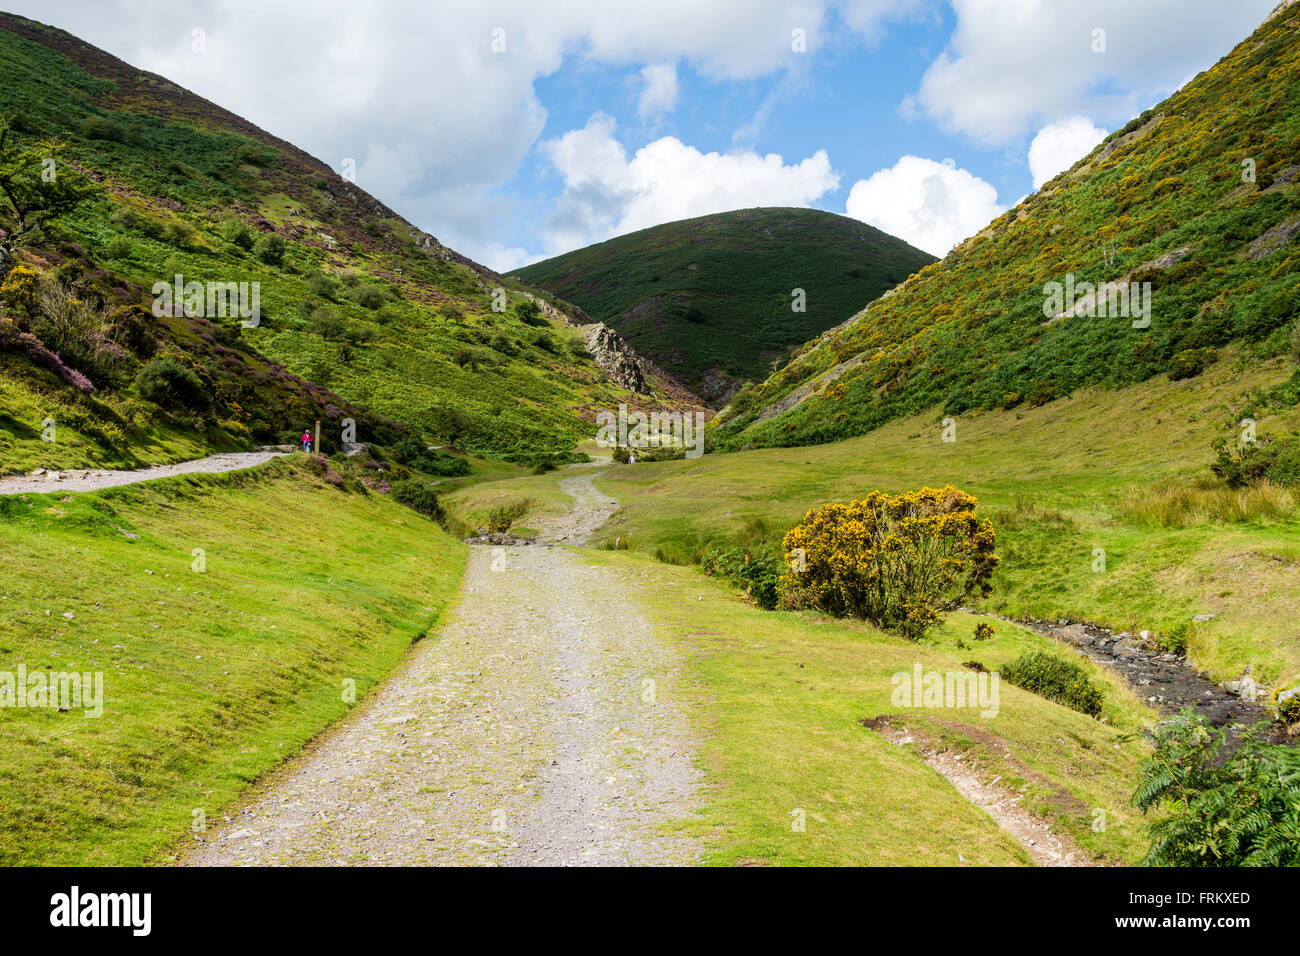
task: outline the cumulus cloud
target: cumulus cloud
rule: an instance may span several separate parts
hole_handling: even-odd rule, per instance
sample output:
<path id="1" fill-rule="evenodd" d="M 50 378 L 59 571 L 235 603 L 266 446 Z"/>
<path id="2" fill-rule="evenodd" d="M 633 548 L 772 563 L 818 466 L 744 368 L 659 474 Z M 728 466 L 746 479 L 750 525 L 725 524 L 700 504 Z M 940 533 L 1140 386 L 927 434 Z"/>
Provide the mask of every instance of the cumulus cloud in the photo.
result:
<path id="1" fill-rule="evenodd" d="M 703 153 L 669 135 L 640 148 L 631 158 L 616 137 L 614 120 L 596 113 L 583 128 L 542 143 L 540 148 L 564 180 L 564 191 L 545 227 L 545 242 L 551 253 L 559 253 L 624 233 L 670 221 L 753 206 L 804 206 L 839 187 L 839 176 L 832 169 L 826 151 L 819 150 L 799 162 L 788 165 L 779 154 L 761 155 L 752 151 Z"/>
<path id="2" fill-rule="evenodd" d="M 976 233 L 1006 209 L 997 202 L 996 188 L 949 161 L 941 162 L 906 154 L 892 167 L 880 170 L 867 179 L 855 182 L 846 203 L 847 215 L 872 225 L 936 256 L 943 256 L 957 243 Z"/>
<path id="3" fill-rule="evenodd" d="M 952 0 L 957 24 L 947 49 L 931 63 L 914 97 L 903 104 L 903 114 L 924 113 L 949 131 L 962 133 L 986 145 L 1003 145 L 1025 134 L 1031 127 L 1066 116 L 1085 114 L 1118 125 L 1178 87 L 1187 77 L 1212 65 L 1225 51 L 1225 37 L 1246 36 L 1273 8 L 1276 0 L 1182 0 L 1176 5 L 1113 0 Z"/>
<path id="4" fill-rule="evenodd" d="M 638 100 L 638 115 L 643 119 L 651 118 L 672 111 L 676 105 L 679 91 L 676 66 L 672 63 L 646 65 L 640 72 L 644 85 Z"/>
<path id="5" fill-rule="evenodd" d="M 1045 183 L 1086 155 L 1106 137 L 1107 131 L 1098 127 L 1085 117 L 1077 116 L 1061 120 L 1046 126 L 1034 137 L 1028 152 L 1028 163 L 1033 179 L 1033 188 L 1038 189 Z"/>

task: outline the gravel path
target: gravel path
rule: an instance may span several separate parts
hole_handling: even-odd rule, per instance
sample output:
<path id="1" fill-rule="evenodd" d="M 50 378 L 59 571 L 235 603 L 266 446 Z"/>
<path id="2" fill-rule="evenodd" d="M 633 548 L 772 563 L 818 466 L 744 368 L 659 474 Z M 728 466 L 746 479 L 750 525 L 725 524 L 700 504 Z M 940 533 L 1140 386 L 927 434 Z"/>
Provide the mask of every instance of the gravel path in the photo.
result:
<path id="1" fill-rule="evenodd" d="M 147 468 L 129 471 L 72 469 L 59 471 L 44 471 L 40 474 L 0 477 L 0 494 L 41 493 L 68 491 L 80 492 L 136 483 L 176 475 L 195 473 L 218 473 L 254 467 L 287 453 L 281 452 L 248 452 L 244 453 L 223 453 L 195 460 L 166 465 L 154 465 Z"/>
<path id="2" fill-rule="evenodd" d="M 693 840 L 672 832 L 672 824 L 696 809 L 699 780 L 684 708 L 669 692 L 682 665 L 674 650 L 660 643 L 636 609 L 631 584 L 618 569 L 590 567 L 574 552 L 549 542 L 580 543 L 606 520 L 615 503 L 595 489 L 591 475 L 579 473 L 560 484 L 576 500 L 572 509 L 544 530 L 542 545 L 472 548 L 460 603 L 437 633 L 418 643 L 400 670 L 303 755 L 275 774 L 187 857 L 196 865 L 356 864 L 617 865 L 695 863 L 701 850 Z"/>

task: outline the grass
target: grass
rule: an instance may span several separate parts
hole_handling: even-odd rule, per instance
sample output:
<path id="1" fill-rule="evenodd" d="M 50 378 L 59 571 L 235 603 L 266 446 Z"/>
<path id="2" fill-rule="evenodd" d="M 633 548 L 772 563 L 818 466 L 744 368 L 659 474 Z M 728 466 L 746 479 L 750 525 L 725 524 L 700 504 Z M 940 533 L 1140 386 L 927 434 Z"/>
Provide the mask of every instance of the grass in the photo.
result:
<path id="1" fill-rule="evenodd" d="M 1288 373 L 1282 362 L 1241 364 L 1227 358 L 1200 378 L 1171 383 L 1162 377 L 1119 392 L 1091 389 L 1034 409 L 982 413 L 958 418 L 955 443 L 943 443 L 937 415 L 912 415 L 854 440 L 805 448 L 768 449 L 611 468 L 597 482 L 624 506 L 600 534 L 602 544 L 622 543 L 674 563 L 693 563 L 708 545 L 738 540 L 755 521 L 763 521 L 778 536 L 814 505 L 860 497 L 874 488 L 892 492 L 951 483 L 977 496 L 998 531 L 999 568 L 993 598 L 983 607 L 1013 616 L 1082 619 L 1132 631 L 1148 629 L 1170 637 L 1186 633 L 1192 616 L 1217 614 L 1190 637 L 1193 660 L 1220 680 L 1237 676 L 1246 665 L 1268 686 L 1290 686 L 1300 679 L 1300 645 L 1293 628 L 1300 606 L 1295 580 L 1300 560 L 1300 516 L 1280 510 L 1281 495 L 1260 491 L 1240 513 L 1217 505 L 1213 513 L 1182 509 L 1177 523 L 1168 527 L 1132 502 L 1158 497 L 1172 484 L 1197 501 L 1211 456 L 1210 443 L 1239 414 L 1238 397 L 1245 390 L 1264 387 Z M 1294 410 L 1259 420 L 1261 434 L 1292 430 L 1300 413 Z M 1104 571 L 1094 571 L 1098 548 L 1105 552 Z M 1231 503 L 1236 493 L 1208 496 Z"/>
<path id="2" fill-rule="evenodd" d="M 1029 649 L 1054 647 L 1050 639 L 998 621 L 995 637 L 965 651 L 955 645 L 982 618 L 953 614 L 931 645 L 914 645 L 861 624 L 807 613 L 761 611 L 690 569 L 654 563 L 642 555 L 618 551 L 587 551 L 587 560 L 623 571 L 633 603 L 645 612 L 661 638 L 681 645 L 689 662 L 686 677 L 661 692 L 686 695 L 695 702 L 705 742 L 700 765 L 706 774 L 706 808 L 688 827 L 706 838 L 712 865 L 1021 865 L 1031 862 L 1022 848 L 917 755 L 861 725 L 862 720 L 890 713 L 936 748 L 959 752 L 983 779 L 1022 793 L 1022 803 L 1095 857 L 1111 862 L 1134 862 L 1146 848 L 1139 816 L 1128 804 L 1139 763 L 1147 749 L 1134 733 L 1153 716 L 1116 677 L 1081 658 L 1084 668 L 1108 689 L 1101 722 L 1002 682 L 998 715 L 988 720 L 968 709 L 901 709 L 891 704 L 892 676 L 920 662 L 925 670 L 963 671 L 962 662 L 975 657 L 992 669 Z M 795 809 L 806 812 L 805 832 L 791 829 Z M 1106 830 L 1092 831 L 1097 809 L 1105 811 Z"/>
<path id="3" fill-rule="evenodd" d="M 354 679 L 358 698 L 387 673 L 438 618 L 452 596 L 463 570 L 464 548 L 429 521 L 379 495 L 344 494 L 314 479 L 296 465 L 281 461 L 253 470 L 216 476 L 184 476 L 76 496 L 28 495 L 0 498 L 0 656 L 5 669 L 103 671 L 105 704 L 100 719 L 46 709 L 0 708 L 0 865 L 125 865 L 165 862 L 200 810 L 211 820 L 247 786 L 348 710 L 341 682 Z M 203 574 L 193 570 L 195 548 L 205 551 Z"/>

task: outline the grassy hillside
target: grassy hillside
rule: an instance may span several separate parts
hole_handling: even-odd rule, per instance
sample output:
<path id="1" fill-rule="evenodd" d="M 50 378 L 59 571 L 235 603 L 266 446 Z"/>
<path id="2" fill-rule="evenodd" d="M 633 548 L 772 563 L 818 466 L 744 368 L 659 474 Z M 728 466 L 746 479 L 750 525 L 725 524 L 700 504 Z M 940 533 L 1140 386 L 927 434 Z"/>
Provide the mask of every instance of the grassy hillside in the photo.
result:
<path id="1" fill-rule="evenodd" d="M 101 717 L 34 707 L 0 708 L 0 863 L 105 865 L 160 861 L 167 849 L 189 833 L 198 809 L 215 825 L 220 809 L 250 782 L 348 710 L 342 681 L 354 680 L 358 700 L 440 616 L 461 577 L 465 548 L 430 521 L 382 496 L 337 490 L 298 465 L 282 460 L 249 472 L 175 478 L 71 497 L 35 494 L 0 498 L 0 657 L 35 670 L 103 672 L 104 706 Z M 197 571 L 195 549 L 204 550 L 202 571 Z"/>
<path id="2" fill-rule="evenodd" d="M 1288 349 L 1300 310 L 1300 189 L 1300 6 L 1291 6 L 1267 22 L 1211 69 L 1113 134 L 1086 157 L 935 264 L 929 265 L 846 327 L 825 334 L 767 381 L 738 395 L 720 421 L 719 439 L 726 447 L 811 444 L 853 436 L 924 408 L 948 412 L 1041 405 L 1090 384 L 1121 388 L 1173 369 L 1188 374 L 1215 360 L 1215 350 L 1237 342 L 1263 358 Z M 1151 282 L 1150 327 L 1136 328 L 1127 317 L 1051 316 L 1045 284 L 1065 281 L 1068 273 L 1078 282 Z M 1300 393 L 1300 377 L 1289 385 L 1290 402 Z"/>
<path id="3" fill-rule="evenodd" d="M 43 417 L 72 418 L 68 447 L 37 447 L 51 465 L 130 462 L 138 447 L 170 432 L 185 432 L 190 445 L 218 448 L 234 442 L 283 440 L 319 417 L 335 440 L 341 418 L 356 419 L 359 440 L 392 441 L 408 426 L 428 437 L 492 453 L 570 447 L 588 431 L 593 407 L 610 407 L 630 397 L 592 364 L 575 332 L 552 309 L 538 309 L 519 284 L 502 278 L 442 246 L 324 164 L 215 105 L 58 31 L 14 17 L 0 16 L 0 116 L 10 120 L 0 168 L 33 184 L 45 158 L 55 157 L 62 182 L 82 182 L 91 198 L 18 241 L 16 217 L 0 202 L 0 227 L 8 230 L 13 262 L 39 273 L 42 285 L 65 291 L 80 337 L 11 290 L 0 307 L 4 374 L 23 416 L 0 421 L 0 441 L 16 447 L 39 431 Z M 149 315 L 155 285 L 179 274 L 187 281 L 260 283 L 260 324 L 241 328 L 240 316 Z M 143 395 L 135 380 L 142 366 L 156 356 L 171 357 L 197 374 L 207 397 L 196 405 L 161 406 Z M 76 379 L 18 335 L 25 330 L 94 388 L 74 388 Z M 504 311 L 494 311 L 492 290 L 505 289 Z"/>
<path id="4" fill-rule="evenodd" d="M 1201 376 L 1171 383 L 1161 377 L 1116 393 L 1092 388 L 1041 407 L 973 414 L 957 419 L 954 442 L 942 442 L 940 424 L 931 413 L 903 418 L 857 439 L 807 448 L 768 449 L 614 468 L 597 483 L 625 506 L 601 532 L 601 539 L 679 563 L 698 561 L 709 549 L 741 542 L 756 551 L 796 523 L 810 506 L 862 497 L 876 488 L 892 493 L 950 482 L 977 496 L 995 528 L 1001 564 L 995 574 L 993 596 L 980 607 L 1013 616 L 1095 621 L 1125 631 L 1151 630 L 1172 647 L 1187 647 L 1194 662 L 1221 680 L 1237 677 L 1246 665 L 1269 690 L 1300 682 L 1300 643 L 1295 636 L 1300 560 L 1300 490 L 1267 487 L 1231 492 L 1209 474 L 1210 439 L 1245 414 L 1258 413 L 1261 432 L 1300 428 L 1300 409 L 1267 415 L 1257 411 L 1250 398 L 1292 375 L 1292 363 L 1230 354 Z M 1105 551 L 1105 572 L 1093 570 L 1098 547 Z M 1218 615 L 1194 626 L 1193 616 Z"/>
<path id="5" fill-rule="evenodd" d="M 735 381 L 761 380 L 797 346 L 847 319 L 866 304 L 935 258 L 857 220 L 813 209 L 759 208 L 706 216 L 649 228 L 525 267 L 516 274 L 573 303 L 619 332 L 635 347 L 711 402 L 729 393 Z M 792 291 L 804 289 L 806 311 L 792 311 Z"/>

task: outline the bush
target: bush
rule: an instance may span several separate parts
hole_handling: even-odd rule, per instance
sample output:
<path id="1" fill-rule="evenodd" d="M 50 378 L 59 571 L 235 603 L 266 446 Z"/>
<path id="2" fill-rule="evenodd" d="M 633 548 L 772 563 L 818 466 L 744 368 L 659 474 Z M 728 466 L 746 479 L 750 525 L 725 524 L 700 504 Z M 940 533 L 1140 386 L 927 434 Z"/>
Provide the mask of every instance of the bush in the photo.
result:
<path id="1" fill-rule="evenodd" d="M 428 449 L 413 438 L 404 438 L 394 444 L 390 450 L 391 457 L 402 464 L 430 474 L 446 477 L 457 477 L 469 474 L 470 466 L 468 461 L 441 451 Z"/>
<path id="2" fill-rule="evenodd" d="M 991 523 L 976 516 L 977 499 L 951 486 L 940 489 L 926 488 L 892 497 L 876 490 L 862 500 L 813 508 L 784 538 L 786 574 L 780 586 L 782 603 L 789 607 L 814 606 L 839 616 L 855 616 L 914 640 L 922 637 L 938 623 L 938 612 L 943 604 L 990 593 L 989 579 L 999 560 L 993 552 L 995 535 Z"/>
<path id="3" fill-rule="evenodd" d="M 253 234 L 247 225 L 237 218 L 232 218 L 223 223 L 221 230 L 222 237 L 235 246 L 245 251 L 251 251 L 255 243 Z"/>
<path id="4" fill-rule="evenodd" d="M 1257 728 L 1243 731 L 1237 750 L 1224 757 L 1227 729 L 1212 729 L 1189 709 L 1159 733 L 1153 755 L 1144 763 L 1132 802 L 1145 814 L 1156 808 L 1166 814 L 1146 827 L 1152 841 L 1143 863 L 1155 866 L 1294 866 L 1300 864 L 1300 749 L 1266 742 Z"/>
<path id="5" fill-rule="evenodd" d="M 351 291 L 349 296 L 357 305 L 370 310 L 375 310 L 383 306 L 386 300 L 386 294 L 382 287 L 371 284 L 369 285 L 359 285 Z"/>
<path id="6" fill-rule="evenodd" d="M 444 520 L 445 516 L 437 494 L 432 485 L 419 478 L 408 478 L 394 481 L 390 485 L 390 496 L 396 501 L 439 523 Z"/>
<path id="7" fill-rule="evenodd" d="M 503 533 L 508 532 L 515 522 L 527 512 L 533 503 L 527 499 L 519 499 L 491 510 L 487 517 L 487 533 Z"/>
<path id="8" fill-rule="evenodd" d="M 701 566 L 706 574 L 720 574 L 733 582 L 758 606 L 765 609 L 776 608 L 779 598 L 779 587 L 785 567 L 782 553 L 778 545 L 773 543 L 766 546 L 750 547 L 712 548 L 705 552 L 701 560 Z"/>
<path id="9" fill-rule="evenodd" d="M 0 286 L 0 296 L 9 308 L 22 316 L 32 316 L 36 308 L 40 276 L 38 272 L 25 266 L 15 266 L 5 277 Z"/>
<path id="10" fill-rule="evenodd" d="M 259 260 L 268 265 L 278 266 L 282 263 L 287 247 L 285 241 L 277 235 L 269 234 L 258 239 L 253 248 L 253 253 Z"/>
<path id="11" fill-rule="evenodd" d="M 999 669 L 1001 677 L 1014 685 L 1093 717 L 1100 716 L 1103 693 L 1101 688 L 1092 681 L 1082 667 L 1072 662 L 1041 651 L 1033 651 L 1025 654 Z"/>
<path id="12" fill-rule="evenodd" d="M 106 254 L 109 258 L 117 260 L 127 260 L 131 258 L 133 251 L 133 247 L 130 241 L 124 236 L 116 236 L 107 243 L 105 249 Z"/>
<path id="13" fill-rule="evenodd" d="M 1174 354 L 1170 361 L 1168 372 L 1171 382 L 1196 376 L 1202 372 L 1205 367 L 1217 360 L 1217 353 L 1214 349 L 1187 349 Z"/>
<path id="14" fill-rule="evenodd" d="M 1300 484 L 1300 434 L 1272 438 L 1260 437 L 1254 442 L 1232 441 L 1225 438 L 1215 442 L 1213 446 L 1216 456 L 1211 465 L 1211 471 L 1231 488 L 1241 488 L 1261 483 L 1266 480 L 1279 485 Z"/>
<path id="15" fill-rule="evenodd" d="M 152 360 L 141 368 L 136 378 L 137 389 L 142 397 L 165 408 L 176 410 L 206 411 L 211 405 L 211 397 L 194 370 L 169 357 L 161 357 Z"/>

